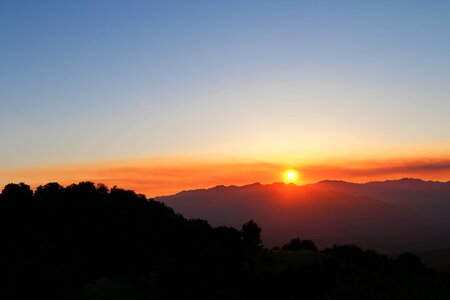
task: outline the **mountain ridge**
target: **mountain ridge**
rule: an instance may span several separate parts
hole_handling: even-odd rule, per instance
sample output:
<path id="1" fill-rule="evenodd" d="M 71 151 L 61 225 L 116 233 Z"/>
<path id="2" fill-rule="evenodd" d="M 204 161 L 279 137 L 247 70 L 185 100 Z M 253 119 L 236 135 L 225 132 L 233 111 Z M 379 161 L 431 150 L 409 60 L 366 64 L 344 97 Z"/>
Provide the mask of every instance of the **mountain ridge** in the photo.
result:
<path id="1" fill-rule="evenodd" d="M 418 178 L 412 178 L 406 177 L 401 179 L 378 181 L 370 181 L 362 183 L 353 182 L 349 181 L 328 179 L 322 180 L 317 182 L 300 185 L 293 183 L 274 182 L 265 184 L 258 182 L 251 183 L 242 185 L 217 185 L 212 187 L 206 188 L 200 188 L 188 190 L 183 190 L 174 194 L 164 195 L 154 197 L 155 199 L 160 198 L 172 196 L 187 192 L 203 191 L 215 189 L 220 188 L 239 188 L 255 186 L 268 186 L 276 184 L 296 186 L 297 187 L 307 187 L 316 185 L 321 184 L 342 184 L 359 185 L 357 186 L 366 185 L 384 184 L 395 183 L 420 183 L 443 184 L 450 184 L 450 181 L 441 181 L 425 180 Z"/>
<path id="2" fill-rule="evenodd" d="M 277 182 L 269 184 L 254 183 L 241 186 L 232 185 L 228 186 L 221 185 L 206 189 L 199 189 L 181 192 L 173 195 L 155 198 L 189 218 L 204 218 L 216 226 L 238 226 L 249 219 L 253 219 L 262 225 L 265 243 L 270 246 L 284 243 L 288 237 L 297 236 L 314 239 L 323 246 L 333 243 L 353 243 L 382 250 L 393 251 L 400 249 L 424 249 L 450 246 L 444 238 L 450 231 L 450 223 L 446 222 L 447 212 L 440 207 L 448 207 L 450 212 L 450 184 L 443 182 L 429 182 L 418 179 L 406 178 L 377 183 L 371 182 L 363 184 L 329 180 L 302 186 Z M 422 207 L 432 207 L 425 210 L 416 209 Z"/>

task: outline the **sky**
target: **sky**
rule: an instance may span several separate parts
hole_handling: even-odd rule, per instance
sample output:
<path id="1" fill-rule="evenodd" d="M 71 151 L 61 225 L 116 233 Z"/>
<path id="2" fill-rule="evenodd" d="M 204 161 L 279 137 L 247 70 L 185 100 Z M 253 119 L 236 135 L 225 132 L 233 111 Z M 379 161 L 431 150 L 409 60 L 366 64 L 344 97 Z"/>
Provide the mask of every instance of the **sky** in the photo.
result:
<path id="1" fill-rule="evenodd" d="M 153 195 L 218 184 L 236 184 L 279 181 L 284 168 L 298 168 L 304 183 L 324 179 L 365 180 L 415 176 L 435 180 L 450 180 L 450 17 L 450 2 L 444 1 L 102 1 L 0 1 L 0 185 L 21 181 L 36 185 L 51 181 L 70 182 L 86 179 L 122 185 Z M 346 172 L 349 166 L 359 171 Z"/>

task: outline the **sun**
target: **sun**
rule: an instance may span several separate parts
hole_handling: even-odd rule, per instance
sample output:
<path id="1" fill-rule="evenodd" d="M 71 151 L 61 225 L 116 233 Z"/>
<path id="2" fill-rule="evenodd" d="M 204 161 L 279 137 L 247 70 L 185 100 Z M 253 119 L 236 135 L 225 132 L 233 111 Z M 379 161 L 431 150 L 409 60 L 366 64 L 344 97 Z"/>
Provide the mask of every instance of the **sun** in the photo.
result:
<path id="1" fill-rule="evenodd" d="M 297 181 L 298 177 L 298 172 L 295 170 L 286 170 L 284 176 L 286 184 L 287 183 L 295 183 Z"/>

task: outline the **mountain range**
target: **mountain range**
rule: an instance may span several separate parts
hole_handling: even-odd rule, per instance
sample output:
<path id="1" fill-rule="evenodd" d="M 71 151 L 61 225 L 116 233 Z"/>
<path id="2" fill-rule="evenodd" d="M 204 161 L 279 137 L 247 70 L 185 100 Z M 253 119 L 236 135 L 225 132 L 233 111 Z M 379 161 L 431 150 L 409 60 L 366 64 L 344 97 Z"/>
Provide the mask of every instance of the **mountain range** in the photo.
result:
<path id="1" fill-rule="evenodd" d="M 256 183 L 243 186 L 218 186 L 208 189 L 184 191 L 174 195 L 155 198 L 188 218 L 200 218 L 208 220 L 213 226 L 230 226 L 239 228 L 246 221 L 253 218 L 262 228 L 262 239 L 266 247 L 281 246 L 294 237 L 314 240 L 320 248 L 334 244 L 353 243 L 360 246 L 389 252 L 404 251 L 420 251 L 450 247 L 450 182 L 425 181 L 418 179 L 405 178 L 398 180 L 370 182 L 363 184 L 328 180 L 302 186 L 281 183 L 265 184 Z"/>

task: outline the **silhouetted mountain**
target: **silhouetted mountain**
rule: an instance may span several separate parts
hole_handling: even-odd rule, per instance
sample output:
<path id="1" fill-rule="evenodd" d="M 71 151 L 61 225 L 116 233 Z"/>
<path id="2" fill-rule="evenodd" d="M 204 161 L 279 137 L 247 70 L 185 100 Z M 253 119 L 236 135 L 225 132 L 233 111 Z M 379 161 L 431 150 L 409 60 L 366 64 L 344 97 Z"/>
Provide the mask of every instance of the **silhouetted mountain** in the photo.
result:
<path id="1" fill-rule="evenodd" d="M 446 221 L 450 220 L 450 182 L 423 181 L 419 179 L 403 178 L 405 179 L 372 182 L 361 184 L 351 183 L 340 181 L 322 181 L 316 184 L 310 185 L 308 187 L 324 190 L 333 191 L 355 196 L 362 196 L 371 197 L 402 207 L 408 208 L 413 210 L 436 221 Z"/>
<path id="2" fill-rule="evenodd" d="M 397 182 L 390 181 L 383 183 L 370 183 L 363 185 L 334 181 L 325 181 L 315 184 L 303 186 L 279 183 L 264 185 L 257 183 L 241 187 L 231 186 L 220 186 L 210 189 L 186 191 L 170 196 L 156 198 L 189 218 L 203 218 L 215 225 L 235 226 L 249 219 L 254 219 L 262 226 L 264 243 L 269 246 L 285 244 L 292 236 L 299 236 L 316 241 L 321 247 L 335 243 L 356 243 L 363 246 L 382 250 L 395 251 L 406 249 L 416 250 L 450 246 L 450 241 L 440 239 L 443 234 L 429 231 L 436 229 L 436 220 L 411 207 L 400 207 L 408 200 L 399 198 L 415 194 L 414 202 L 419 204 L 426 197 L 427 187 L 430 186 L 428 197 L 439 194 L 441 202 L 445 200 L 446 189 L 439 183 L 430 183 L 414 180 L 401 180 Z M 414 184 L 425 184 L 423 188 Z"/>

